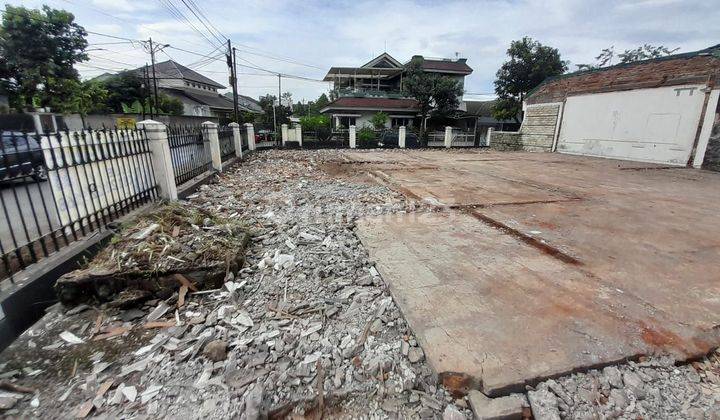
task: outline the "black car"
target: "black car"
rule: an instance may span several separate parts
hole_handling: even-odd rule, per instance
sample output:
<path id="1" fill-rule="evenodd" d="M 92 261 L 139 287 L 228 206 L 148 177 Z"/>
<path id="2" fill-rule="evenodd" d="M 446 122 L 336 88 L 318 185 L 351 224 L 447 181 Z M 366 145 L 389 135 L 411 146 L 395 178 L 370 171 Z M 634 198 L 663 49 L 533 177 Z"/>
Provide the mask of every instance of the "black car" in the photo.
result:
<path id="1" fill-rule="evenodd" d="M 43 151 L 38 141 L 33 135 L 20 132 L 3 131 L 0 135 L 0 181 L 4 181 L 22 178 L 28 176 L 38 181 L 47 179 L 47 174 Z"/>

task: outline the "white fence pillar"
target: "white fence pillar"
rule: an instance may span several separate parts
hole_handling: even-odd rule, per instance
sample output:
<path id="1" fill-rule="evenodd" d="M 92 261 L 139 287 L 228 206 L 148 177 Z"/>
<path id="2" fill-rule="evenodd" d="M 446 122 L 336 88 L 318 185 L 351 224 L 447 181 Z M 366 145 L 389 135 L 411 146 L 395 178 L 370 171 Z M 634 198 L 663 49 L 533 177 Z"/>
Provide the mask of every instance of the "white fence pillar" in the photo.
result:
<path id="1" fill-rule="evenodd" d="M 445 127 L 444 145 L 447 149 L 451 147 L 452 139 L 452 127 L 448 126 Z"/>
<path id="2" fill-rule="evenodd" d="M 288 140 L 288 125 L 286 124 L 282 124 L 281 126 L 282 146 L 286 146 L 285 145 Z"/>
<path id="3" fill-rule="evenodd" d="M 485 146 L 490 146 L 491 139 L 494 129 L 493 127 L 489 127 L 487 131 L 486 136 Z"/>
<path id="4" fill-rule="evenodd" d="M 208 142 L 210 146 L 211 157 L 213 169 L 219 172 L 222 172 L 222 165 L 221 154 L 218 135 L 217 124 L 209 121 L 207 121 L 202 123 L 203 134 L 204 140 Z"/>
<path id="5" fill-rule="evenodd" d="M 136 124 L 138 128 L 144 129 L 147 137 L 152 158 L 151 160 L 157 185 L 159 190 L 159 194 L 161 198 L 169 200 L 178 200 L 177 188 L 175 181 L 175 176 L 169 144 L 166 126 L 159 122 L 151 120 L 144 120 Z"/>
<path id="6" fill-rule="evenodd" d="M 252 123 L 247 123 L 245 124 L 246 128 L 246 133 L 248 140 L 248 145 L 250 151 L 255 150 L 256 147 L 255 142 L 255 138 L 254 127 Z"/>
<path id="7" fill-rule="evenodd" d="M 355 149 L 356 147 L 356 129 L 355 125 L 350 125 L 349 128 L 349 138 L 350 148 Z"/>
<path id="8" fill-rule="evenodd" d="M 398 130 L 398 147 L 401 148 L 405 148 L 406 146 L 406 127 L 404 126 L 400 126 Z"/>
<path id="9" fill-rule="evenodd" d="M 230 126 L 233 132 L 233 137 L 236 157 L 242 158 L 242 139 L 240 131 L 240 126 L 237 122 L 232 122 L 228 125 Z"/>
<path id="10" fill-rule="evenodd" d="M 302 147 L 302 129 L 301 125 L 297 124 L 295 128 L 295 134 L 296 140 L 299 144 L 300 147 Z"/>

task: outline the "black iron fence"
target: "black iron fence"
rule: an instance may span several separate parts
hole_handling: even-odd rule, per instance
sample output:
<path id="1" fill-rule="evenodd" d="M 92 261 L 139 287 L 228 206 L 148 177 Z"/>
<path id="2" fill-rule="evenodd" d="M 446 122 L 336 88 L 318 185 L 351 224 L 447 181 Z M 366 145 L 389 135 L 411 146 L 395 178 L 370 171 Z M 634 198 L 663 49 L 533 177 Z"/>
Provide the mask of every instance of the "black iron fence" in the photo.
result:
<path id="1" fill-rule="evenodd" d="M 235 148 L 234 137 L 232 127 L 227 126 L 223 126 L 218 128 L 218 137 L 221 157 L 221 161 L 224 162 L 229 159 L 235 156 Z"/>
<path id="2" fill-rule="evenodd" d="M 105 227 L 120 216 L 156 198 L 157 190 L 148 140 L 142 130 L 102 129 L 41 135 L 2 131 L 0 148 L 0 279 L 13 281 L 13 275 L 67 245 Z"/>
<path id="3" fill-rule="evenodd" d="M 209 144 L 204 138 L 201 126 L 191 126 L 178 125 L 174 126 L 168 126 L 167 130 L 173 168 L 174 168 L 176 185 L 180 185 L 201 174 L 209 170 L 212 165 Z"/>
<path id="4" fill-rule="evenodd" d="M 312 149 L 339 148 L 345 148 L 349 147 L 349 131 L 346 129 L 333 129 L 321 127 L 315 130 L 303 131 L 302 136 L 303 148 Z"/>

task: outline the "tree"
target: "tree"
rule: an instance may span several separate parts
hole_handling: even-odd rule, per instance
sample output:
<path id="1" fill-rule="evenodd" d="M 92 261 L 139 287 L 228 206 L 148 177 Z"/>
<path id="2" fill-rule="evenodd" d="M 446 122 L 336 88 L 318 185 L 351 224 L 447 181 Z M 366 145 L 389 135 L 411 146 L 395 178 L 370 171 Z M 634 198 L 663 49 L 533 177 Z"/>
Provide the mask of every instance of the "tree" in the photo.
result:
<path id="1" fill-rule="evenodd" d="M 496 74 L 496 79 L 494 83 L 498 100 L 493 108 L 493 117 L 500 120 L 513 119 L 520 123 L 519 117 L 522 109 L 522 103 L 528 92 L 540 84 L 546 78 L 563 74 L 567 69 L 567 61 L 562 61 L 558 49 L 545 46 L 529 37 L 525 37 L 520 40 L 512 41 L 507 53 L 509 60 L 505 61 Z"/>
<path id="2" fill-rule="evenodd" d="M 431 113 L 442 116 L 447 115 L 455 111 L 459 104 L 459 98 L 463 93 L 463 89 L 461 85 L 458 81 L 446 76 L 441 76 L 425 72 L 422 68 L 422 58 L 415 58 L 406 67 L 407 75 L 404 82 L 404 90 L 418 102 L 419 111 L 422 121 L 420 128 L 420 137 L 424 139 L 425 128 L 425 122 Z"/>
<path id="3" fill-rule="evenodd" d="M 84 28 L 74 22 L 74 16 L 69 12 L 44 6 L 40 9 L 31 9 L 6 5 L 0 28 L 0 82 L 9 95 L 12 105 L 19 108 L 35 105 L 48 106 L 59 98 L 68 98 L 72 91 L 73 84 L 67 81 L 76 82 L 80 79 L 73 65 L 88 59 L 84 51 L 88 44 L 85 38 L 87 34 Z"/>
<path id="4" fill-rule="evenodd" d="M 105 103 L 108 95 L 108 91 L 101 83 L 93 81 L 86 81 L 81 83 L 75 83 L 74 89 L 70 99 L 64 102 L 65 108 L 60 111 L 65 112 L 74 112 L 80 115 L 83 126 L 85 126 L 85 118 L 88 114 L 105 111 L 106 107 Z"/>
<path id="5" fill-rule="evenodd" d="M 617 55 L 621 64 L 649 59 L 658 58 L 669 55 L 680 49 L 678 48 L 670 49 L 662 45 L 654 46 L 650 44 L 645 44 L 636 48 L 628 50 L 627 49 Z M 612 62 L 615 57 L 615 53 L 614 46 L 604 49 L 595 59 L 597 63 L 591 64 L 580 64 L 576 65 L 579 70 L 590 70 L 604 67 L 612 65 Z"/>
<path id="6" fill-rule="evenodd" d="M 142 105 L 148 102 L 149 91 L 143 88 L 143 84 L 142 80 L 135 72 L 129 71 L 125 71 L 111 77 L 101 82 L 108 91 L 108 95 L 106 103 L 107 110 L 111 112 L 124 112 L 123 104 L 130 105 L 137 101 L 142 113 Z"/>
<path id="7" fill-rule="evenodd" d="M 382 129 L 385 128 L 387 122 L 389 118 L 388 114 L 385 113 L 381 111 L 382 112 L 378 112 L 371 117 L 371 123 L 376 130 Z"/>
<path id="8" fill-rule="evenodd" d="M 183 115 L 184 111 L 184 106 L 181 100 L 162 93 L 158 95 L 158 106 L 159 113 L 165 113 L 171 115 Z"/>

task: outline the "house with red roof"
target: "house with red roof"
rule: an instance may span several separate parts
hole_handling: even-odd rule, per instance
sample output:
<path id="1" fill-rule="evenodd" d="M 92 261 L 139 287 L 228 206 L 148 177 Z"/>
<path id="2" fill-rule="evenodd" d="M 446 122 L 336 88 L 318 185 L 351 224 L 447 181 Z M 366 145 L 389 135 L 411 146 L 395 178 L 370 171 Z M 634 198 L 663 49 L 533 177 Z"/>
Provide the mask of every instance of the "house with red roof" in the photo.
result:
<path id="1" fill-rule="evenodd" d="M 412 127 L 420 124 L 418 116 L 419 108 L 416 100 L 410 97 L 404 89 L 404 79 L 407 73 L 406 68 L 412 60 L 420 60 L 424 71 L 457 79 L 464 87 L 464 78 L 474 71 L 468 65 L 465 58 L 447 59 L 426 58 L 422 56 L 415 56 L 404 64 L 395 59 L 386 52 L 359 67 L 331 67 L 323 81 L 333 82 L 333 93 L 336 98 L 320 111 L 332 117 L 333 128 L 346 128 L 353 124 L 359 128 L 371 124 L 371 117 L 380 111 L 388 114 L 387 128 L 402 126 Z M 459 111 L 465 111 L 464 103 L 460 101 Z"/>

